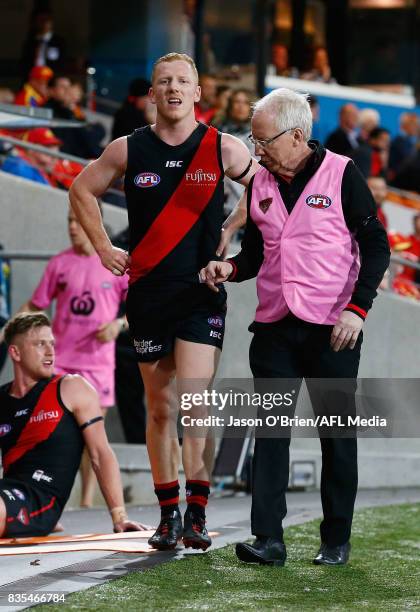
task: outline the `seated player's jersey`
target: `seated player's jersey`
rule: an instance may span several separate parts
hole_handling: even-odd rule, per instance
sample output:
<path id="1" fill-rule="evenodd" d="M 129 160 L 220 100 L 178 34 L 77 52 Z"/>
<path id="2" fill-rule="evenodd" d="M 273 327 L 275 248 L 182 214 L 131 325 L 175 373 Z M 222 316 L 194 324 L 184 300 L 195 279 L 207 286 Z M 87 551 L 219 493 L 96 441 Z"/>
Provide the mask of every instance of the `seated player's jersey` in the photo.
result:
<path id="1" fill-rule="evenodd" d="M 0 446 L 2 453 L 3 474 L 5 478 L 25 482 L 31 487 L 41 489 L 55 496 L 63 508 L 70 494 L 79 467 L 84 441 L 73 414 L 63 404 L 60 394 L 60 386 L 63 376 L 56 376 L 52 378 L 40 380 L 22 399 L 9 396 L 10 382 L 0 388 L 1 421 L 0 426 Z"/>
<path id="2" fill-rule="evenodd" d="M 149 126 L 137 130 L 127 138 L 128 158 L 125 184 L 130 232 L 129 238 L 131 259 L 130 270 L 130 285 L 161 286 L 165 283 L 168 287 L 187 282 L 198 282 L 198 272 L 210 259 L 214 259 L 223 220 L 223 180 L 224 174 L 221 155 L 221 134 L 213 128 L 200 123 L 191 135 L 181 145 L 173 146 L 161 140 Z"/>

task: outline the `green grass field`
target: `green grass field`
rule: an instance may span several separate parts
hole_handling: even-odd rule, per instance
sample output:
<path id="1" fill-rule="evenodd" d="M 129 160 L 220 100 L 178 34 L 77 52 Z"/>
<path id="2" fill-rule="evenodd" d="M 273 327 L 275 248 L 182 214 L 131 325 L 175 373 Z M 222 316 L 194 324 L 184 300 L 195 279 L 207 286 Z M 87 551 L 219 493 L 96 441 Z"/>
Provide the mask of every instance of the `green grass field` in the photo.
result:
<path id="1" fill-rule="evenodd" d="M 346 611 L 360 609 L 368 611 L 409 610 L 420 610 L 420 504 L 367 509 L 356 513 L 353 527 L 351 563 L 347 566 L 331 568 L 313 565 L 311 561 L 319 546 L 318 521 L 286 529 L 285 536 L 288 552 L 288 560 L 284 569 L 242 564 L 237 560 L 232 546 L 204 554 L 191 555 L 181 560 L 167 563 L 150 570 L 133 573 L 125 577 L 68 597 L 66 603 L 58 606 L 41 606 L 40 610 L 119 610 L 123 611 L 188 610 L 235 611 L 244 610 L 323 610 Z"/>

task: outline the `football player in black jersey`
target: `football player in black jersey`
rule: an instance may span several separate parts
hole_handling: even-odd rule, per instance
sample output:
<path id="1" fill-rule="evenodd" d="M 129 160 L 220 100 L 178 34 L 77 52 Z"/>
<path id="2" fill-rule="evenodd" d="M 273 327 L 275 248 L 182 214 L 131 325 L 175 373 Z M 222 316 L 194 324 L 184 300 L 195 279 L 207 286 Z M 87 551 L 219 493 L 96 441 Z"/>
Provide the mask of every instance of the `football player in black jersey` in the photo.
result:
<path id="1" fill-rule="evenodd" d="M 148 416 L 146 436 L 155 489 L 161 509 L 161 522 L 156 533 L 148 542 L 159 550 L 174 548 L 181 537 L 185 545 L 205 550 L 211 543 L 204 523 L 214 452 L 214 442 L 208 430 L 200 437 L 184 428 L 182 457 L 186 480 L 187 509 L 183 525 L 178 505 L 179 497 L 178 469 L 180 454 L 175 425 L 178 410 L 177 393 L 189 391 L 185 381 L 195 379 L 194 392 L 205 391 L 214 377 L 222 348 L 227 295 L 223 289 L 217 294 L 201 284 L 198 274 L 211 253 L 223 255 L 232 233 L 244 223 L 246 215 L 246 194 L 225 223 L 222 239 L 220 233 L 223 221 L 223 180 L 224 174 L 246 186 L 259 167 L 241 140 L 195 121 L 194 105 L 200 98 L 197 70 L 192 59 L 184 54 L 171 53 L 157 60 L 154 65 L 150 97 L 157 109 L 156 123 L 112 142 L 99 159 L 87 166 L 73 184 L 70 194 L 72 206 L 105 266 L 115 274 L 124 274 L 129 266 L 130 286 L 127 302 L 127 315 L 146 392 Z M 130 255 L 112 245 L 103 228 L 96 198 L 106 190 L 115 178 L 124 175 L 129 218 Z M 203 406 L 197 406 L 199 417 L 206 413 Z M 177 383 L 176 392 L 172 389 L 175 376 Z"/>
<path id="2" fill-rule="evenodd" d="M 83 445 L 86 444 L 99 483 L 111 515 L 115 532 L 142 530 L 143 526 L 128 519 L 124 506 L 119 466 L 107 439 L 98 394 L 91 385 L 78 375 L 54 376 L 54 341 L 49 320 L 43 313 L 20 313 L 11 319 L 5 327 L 5 339 L 14 370 L 14 380 L 0 388 L 1 421 L 0 430 L 0 444 L 4 476 L 0 481 L 0 537 L 44 536 L 52 531 L 61 515 L 70 494 L 80 462 Z"/>

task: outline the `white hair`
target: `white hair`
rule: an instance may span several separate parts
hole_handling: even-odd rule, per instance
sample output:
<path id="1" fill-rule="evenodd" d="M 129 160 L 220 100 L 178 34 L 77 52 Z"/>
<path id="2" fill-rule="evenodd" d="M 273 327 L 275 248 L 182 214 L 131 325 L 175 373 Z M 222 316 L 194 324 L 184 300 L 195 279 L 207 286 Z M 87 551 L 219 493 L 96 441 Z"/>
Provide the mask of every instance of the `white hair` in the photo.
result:
<path id="1" fill-rule="evenodd" d="M 379 126 L 380 120 L 380 116 L 379 112 L 375 109 L 371 108 L 360 109 L 358 119 L 360 127 L 370 127 L 370 128 Z"/>
<path id="2" fill-rule="evenodd" d="M 269 113 L 275 121 L 279 132 L 289 129 L 298 128 L 302 130 L 305 141 L 309 140 L 312 130 L 312 115 L 307 94 L 301 94 L 286 88 L 280 88 L 273 91 L 256 102 L 253 108 L 253 115 L 259 112 Z"/>

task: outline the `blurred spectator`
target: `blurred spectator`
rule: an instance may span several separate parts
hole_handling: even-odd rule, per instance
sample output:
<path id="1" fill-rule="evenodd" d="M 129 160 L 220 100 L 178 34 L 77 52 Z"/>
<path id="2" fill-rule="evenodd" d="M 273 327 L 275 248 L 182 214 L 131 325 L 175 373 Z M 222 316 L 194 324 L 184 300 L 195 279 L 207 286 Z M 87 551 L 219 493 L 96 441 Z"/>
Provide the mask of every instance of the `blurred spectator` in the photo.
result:
<path id="1" fill-rule="evenodd" d="M 301 79 L 328 83 L 336 83 L 336 80 L 332 76 L 329 62 L 328 53 L 325 47 L 318 47 L 314 50 L 312 67 L 309 71 L 301 75 Z"/>
<path id="2" fill-rule="evenodd" d="M 1 87 L 0 90 L 0 103 L 3 104 L 13 104 L 14 102 L 15 96 L 12 90 L 8 88 L 5 88 Z"/>
<path id="3" fill-rule="evenodd" d="M 287 47 L 283 44 L 279 42 L 272 43 L 271 52 L 271 62 L 274 69 L 274 73 L 278 76 L 294 78 L 299 78 L 299 71 L 294 67 L 289 67 L 289 55 Z"/>
<path id="4" fill-rule="evenodd" d="M 355 163 L 366 178 L 369 176 L 381 176 L 386 177 L 388 168 L 390 140 L 390 135 L 387 129 L 380 127 L 376 127 L 370 133 L 367 142 L 362 142 L 357 149 L 352 152 L 351 156 Z"/>
<path id="5" fill-rule="evenodd" d="M 401 240 L 395 242 L 394 248 L 402 258 L 417 264 L 420 264 L 420 212 L 413 217 L 413 223 L 414 233 L 407 237 L 401 237 Z M 393 287 L 396 292 L 405 296 L 420 300 L 420 272 L 412 267 L 405 266 L 394 278 Z"/>
<path id="6" fill-rule="evenodd" d="M 48 66 L 55 71 L 62 68 L 64 53 L 64 47 L 62 39 L 54 33 L 53 16 L 51 10 L 38 11 L 33 14 L 32 21 L 23 49 L 21 61 L 23 75 L 25 79 L 33 66 Z"/>
<path id="7" fill-rule="evenodd" d="M 251 154 L 254 154 L 254 147 L 248 137 L 251 131 L 250 114 L 251 116 L 251 106 L 254 100 L 251 92 L 246 89 L 238 89 L 233 91 L 228 103 L 225 121 L 218 127 L 220 131 L 228 133 L 235 136 L 244 142 L 247 146 Z M 225 199 L 225 203 L 224 207 L 226 216 L 230 213 L 244 191 L 244 187 L 238 183 L 233 181 L 226 176 L 224 180 Z"/>
<path id="8" fill-rule="evenodd" d="M 75 118 L 70 106 L 70 101 L 71 93 L 70 95 L 71 82 L 69 78 L 65 76 L 55 74 L 48 82 L 48 100 L 44 106 L 53 110 L 53 117 L 59 119 L 72 120 Z"/>
<path id="9" fill-rule="evenodd" d="M 253 97 L 250 91 L 246 89 L 238 89 L 233 91 L 229 99 L 227 106 L 225 120 L 217 126 L 220 131 L 228 133 L 237 137 L 244 142 L 253 154 L 254 148 L 248 137 L 250 133 L 251 129 L 250 123 L 251 105 L 253 101 Z"/>
<path id="10" fill-rule="evenodd" d="M 202 72 L 208 74 L 212 74 L 216 72 L 217 68 L 217 63 L 215 54 L 212 47 L 212 43 L 210 34 L 208 32 L 204 32 L 202 36 L 202 61 L 201 68 Z"/>
<path id="11" fill-rule="evenodd" d="M 54 132 L 62 141 L 61 151 L 84 159 L 96 158 L 101 154 L 102 150 L 100 143 L 106 133 L 102 125 L 98 124 L 90 124 L 82 127 L 54 128 Z M 78 121 L 72 109 L 71 81 L 68 77 L 60 75 L 56 75 L 49 81 L 48 88 L 49 98 L 45 105 L 46 108 L 51 108 L 55 119 Z"/>
<path id="12" fill-rule="evenodd" d="M 216 104 L 217 82 L 216 78 L 210 74 L 201 74 L 199 80 L 199 84 L 201 88 L 201 97 L 199 102 L 195 104 L 195 112 L 196 120 L 207 124 L 211 123 L 216 112 Z"/>
<path id="13" fill-rule="evenodd" d="M 225 120 L 226 116 L 226 112 L 229 100 L 232 93 L 232 88 L 227 85 L 224 84 L 217 86 L 216 95 L 216 101 L 215 105 L 216 111 L 211 123 L 215 126 L 219 125 Z"/>
<path id="14" fill-rule="evenodd" d="M 398 172 L 395 177 L 391 182 L 392 185 L 398 188 L 416 192 L 420 194 L 420 143 L 419 143 L 415 154 L 402 163 Z"/>
<path id="15" fill-rule="evenodd" d="M 83 168 L 81 164 L 56 158 L 46 152 L 41 152 L 23 149 L 19 149 L 18 154 L 7 157 L 2 166 L 2 170 L 9 173 L 50 186 L 65 189 L 69 189 L 75 177 L 80 173 Z M 25 133 L 22 140 L 34 144 L 40 145 L 46 147 L 51 151 L 58 151 L 59 147 L 62 143 L 50 129 L 46 128 L 37 128 Z"/>
<path id="16" fill-rule="evenodd" d="M 83 121 L 86 119 L 85 114 L 82 108 L 82 102 L 85 94 L 83 86 L 81 82 L 77 80 L 72 80 L 68 96 L 69 106 L 74 116 L 77 120 Z"/>
<path id="17" fill-rule="evenodd" d="M 53 76 L 53 71 L 48 67 L 40 67 L 42 66 L 32 68 L 29 74 L 28 82 L 24 84 L 23 88 L 16 94 L 14 101 L 16 105 L 38 107 L 44 105 L 48 97 L 48 82 Z"/>
<path id="18" fill-rule="evenodd" d="M 352 151 L 359 146 L 356 129 L 358 124 L 358 120 L 359 112 L 357 107 L 353 103 L 348 103 L 341 107 L 339 115 L 339 127 L 329 135 L 325 143 L 326 148 L 338 154 L 345 155 L 351 155 Z"/>
<path id="19" fill-rule="evenodd" d="M 11 155 L 7 157 L 3 164 L 2 169 L 5 172 L 47 185 L 53 186 L 54 182 L 50 176 L 56 160 L 48 153 L 21 149 L 18 155 Z M 57 151 L 61 142 L 48 128 L 37 128 L 30 131 L 25 134 L 23 140 L 33 144 L 42 145 L 52 151 Z"/>
<path id="20" fill-rule="evenodd" d="M 152 84 L 147 80 L 142 78 L 138 78 L 130 82 L 128 96 L 115 114 L 112 132 L 112 140 L 124 136 L 131 134 L 134 130 L 145 126 L 149 123 L 146 112 L 149 101 L 148 92 Z"/>
<path id="21" fill-rule="evenodd" d="M 387 184 L 384 177 L 380 176 L 368 176 L 367 181 L 368 185 L 376 204 L 377 208 L 377 216 L 386 230 L 388 229 L 388 221 L 382 207 L 383 204 L 386 199 L 388 190 L 387 188 Z"/>
<path id="22" fill-rule="evenodd" d="M 416 113 L 405 112 L 400 116 L 400 134 L 392 140 L 390 150 L 389 167 L 392 174 L 391 178 L 397 174 L 404 162 L 415 154 L 417 140 L 419 136 L 419 120 Z"/>
<path id="23" fill-rule="evenodd" d="M 360 110 L 359 115 L 359 142 L 366 142 L 368 139 L 370 134 L 373 129 L 379 126 L 380 122 L 380 116 L 379 112 L 375 109 L 371 108 L 365 108 Z"/>

